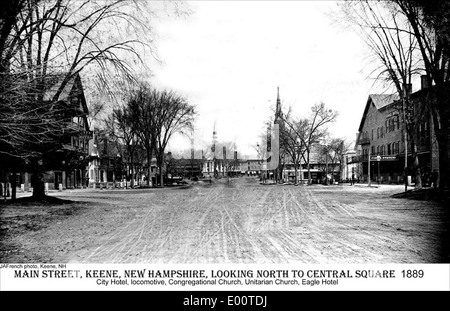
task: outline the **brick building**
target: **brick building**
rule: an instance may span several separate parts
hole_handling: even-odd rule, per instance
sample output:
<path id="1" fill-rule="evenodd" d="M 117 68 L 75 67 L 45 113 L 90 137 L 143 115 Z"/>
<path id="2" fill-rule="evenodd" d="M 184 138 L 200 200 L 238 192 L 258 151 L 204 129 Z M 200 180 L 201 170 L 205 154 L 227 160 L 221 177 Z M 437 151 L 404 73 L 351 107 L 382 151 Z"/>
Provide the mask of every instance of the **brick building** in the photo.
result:
<path id="1" fill-rule="evenodd" d="M 405 151 L 405 137 L 402 123 L 401 102 L 397 94 L 372 94 L 368 97 L 357 135 L 355 148 L 357 155 L 350 158 L 348 164 L 358 164 L 357 177 L 362 181 L 368 181 L 369 177 L 373 182 L 388 183 L 404 183 Z M 420 170 L 423 177 L 428 178 L 432 171 L 438 169 L 437 154 L 438 152 L 430 114 L 426 108 L 426 88 L 409 95 L 415 112 L 421 111 L 420 117 L 416 117 L 416 144 Z M 410 142 L 408 143 L 407 155 L 408 177 L 414 182 L 412 166 L 413 161 Z"/>

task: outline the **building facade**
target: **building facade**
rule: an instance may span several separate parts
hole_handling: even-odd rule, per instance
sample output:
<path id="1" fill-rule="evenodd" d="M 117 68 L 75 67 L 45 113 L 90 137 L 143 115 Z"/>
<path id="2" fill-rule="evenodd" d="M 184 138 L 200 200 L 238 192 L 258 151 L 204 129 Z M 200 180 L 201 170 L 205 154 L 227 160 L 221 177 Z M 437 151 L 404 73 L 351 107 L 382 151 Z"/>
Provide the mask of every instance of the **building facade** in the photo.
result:
<path id="1" fill-rule="evenodd" d="M 411 136 L 405 133 L 402 115 L 402 104 L 397 94 L 371 94 L 368 98 L 358 131 L 355 150 L 356 154 L 347 162 L 356 166 L 357 178 L 364 182 L 369 181 L 381 183 L 404 183 L 406 162 L 408 183 L 414 183 L 414 178 Z M 422 89 L 410 95 L 413 109 L 416 113 L 421 112 L 414 120 L 416 152 L 422 180 L 427 181 L 433 171 L 438 169 L 437 148 L 430 114 L 426 108 L 426 90 Z"/>
<path id="2" fill-rule="evenodd" d="M 80 188 L 87 186 L 87 169 L 89 145 L 89 140 L 92 135 L 89 128 L 88 115 L 88 109 L 80 76 L 77 74 L 70 79 L 59 95 L 59 102 L 64 104 L 66 108 L 64 118 L 65 122 L 61 123 L 62 140 L 58 141 L 59 147 L 56 151 L 44 155 L 43 160 L 50 169 L 44 172 L 44 182 L 49 190 L 55 189 Z M 17 183 L 23 191 L 29 191 L 33 186 L 33 177 L 31 173 L 24 171 L 17 176 Z M 48 88 L 44 95 L 44 101 L 50 101 L 59 87 L 64 75 L 60 77 L 56 76 L 54 80 L 55 83 Z"/>

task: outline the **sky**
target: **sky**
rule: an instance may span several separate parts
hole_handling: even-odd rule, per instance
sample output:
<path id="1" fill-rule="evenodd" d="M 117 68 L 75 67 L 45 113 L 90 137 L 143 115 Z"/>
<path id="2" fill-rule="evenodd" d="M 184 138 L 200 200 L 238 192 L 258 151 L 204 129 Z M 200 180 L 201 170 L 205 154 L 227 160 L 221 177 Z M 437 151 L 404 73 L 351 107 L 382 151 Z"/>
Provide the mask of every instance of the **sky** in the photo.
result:
<path id="1" fill-rule="evenodd" d="M 240 157 L 256 157 L 255 146 L 264 130 L 264 124 L 274 113 L 278 86 L 283 109 L 291 107 L 295 116 L 306 117 L 315 103 L 324 102 L 327 107 L 340 111 L 337 121 L 328 127 L 332 138 L 344 138 L 350 141 L 355 139 L 368 94 L 378 92 L 373 89 L 373 81 L 367 79 L 367 59 L 364 44 L 356 34 L 333 23 L 332 18 L 337 7 L 334 1 L 186 1 L 192 13 L 188 16 L 159 19 L 155 25 L 157 53 L 162 62 L 152 66 L 152 84 L 158 87 L 172 89 L 187 97 L 190 103 L 194 104 L 198 113 L 196 120 L 194 136 L 194 148 L 207 150 L 211 145 L 213 128 L 216 128 L 218 141 L 230 141 L 235 143 Z M 170 141 L 168 151 L 189 150 L 191 145 L 189 138 L 178 135 Z"/>

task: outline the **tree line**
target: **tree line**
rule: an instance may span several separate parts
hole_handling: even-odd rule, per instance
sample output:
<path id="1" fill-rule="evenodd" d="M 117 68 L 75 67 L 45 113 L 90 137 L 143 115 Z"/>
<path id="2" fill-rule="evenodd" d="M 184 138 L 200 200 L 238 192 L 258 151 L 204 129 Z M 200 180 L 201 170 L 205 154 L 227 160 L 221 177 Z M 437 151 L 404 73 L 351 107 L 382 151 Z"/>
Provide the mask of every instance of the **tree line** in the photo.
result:
<path id="1" fill-rule="evenodd" d="M 159 169 L 160 185 L 164 186 L 163 175 L 163 169 L 165 161 L 165 154 L 167 146 L 174 133 L 183 133 L 189 135 L 193 131 L 195 115 L 195 107 L 187 101 L 187 99 L 173 91 L 167 90 L 159 90 L 142 81 L 137 88 L 131 91 L 125 104 L 120 107 L 114 108 L 112 112 L 105 121 L 105 127 L 107 135 L 119 146 L 124 146 L 123 155 L 130 170 L 132 187 L 137 166 L 142 162 L 137 159 L 141 150 L 145 150 L 145 158 L 147 162 L 147 185 L 150 186 L 151 166 L 151 161 L 154 156 Z"/>
<path id="2" fill-rule="evenodd" d="M 134 0 L 4 0 L 0 12 L 0 169 L 3 174 L 2 179 L 6 181 L 7 174 L 23 171 L 31 172 L 34 179 L 33 196 L 37 198 L 45 197 L 43 175 L 46 170 L 60 169 L 61 159 L 57 157 L 62 142 L 74 134 L 64 129 L 73 117 L 82 116 L 82 112 L 72 109 L 68 103 L 67 87 L 76 79 L 80 79 L 80 73 L 91 83 L 91 87 L 99 90 L 110 99 L 116 96 L 115 92 L 121 84 L 136 83 L 136 69 L 148 70 L 146 56 L 155 57 L 150 19 L 155 16 L 152 2 Z M 87 164 L 86 158 L 80 160 L 80 154 L 67 152 L 64 156 L 70 163 Z M 149 150 L 156 150 L 153 144 L 164 144 L 164 140 L 156 141 L 147 142 Z M 79 94 L 69 94 L 72 98 L 81 94 L 82 90 L 77 90 Z"/>

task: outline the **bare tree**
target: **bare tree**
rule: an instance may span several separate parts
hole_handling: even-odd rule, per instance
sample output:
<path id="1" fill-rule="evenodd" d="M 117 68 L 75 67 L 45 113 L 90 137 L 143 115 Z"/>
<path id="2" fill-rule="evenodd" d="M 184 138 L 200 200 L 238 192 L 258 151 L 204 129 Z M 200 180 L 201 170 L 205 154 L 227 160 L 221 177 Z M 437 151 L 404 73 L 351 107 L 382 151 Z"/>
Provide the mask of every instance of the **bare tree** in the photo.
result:
<path id="1" fill-rule="evenodd" d="M 313 145 L 318 143 L 320 139 L 322 139 L 326 133 L 327 125 L 335 121 L 338 115 L 338 112 L 326 107 L 325 103 L 321 102 L 312 106 L 310 116 L 303 119 L 286 118 L 287 113 L 281 116 L 284 126 L 291 130 L 302 150 L 302 157 L 305 161 L 307 165 L 308 175 L 308 183 L 311 183 L 310 156 Z"/>
<path id="2" fill-rule="evenodd" d="M 155 155 L 159 169 L 162 186 L 163 184 L 163 174 L 164 155 L 167 145 L 174 133 L 192 131 L 195 114 L 194 106 L 188 103 L 186 99 L 179 95 L 171 91 L 159 91 L 143 81 L 138 89 L 131 94 L 128 103 L 128 107 L 132 124 L 133 130 L 139 138 L 146 150 L 148 167 L 147 174 L 148 179 L 146 184 L 150 185 L 151 167 L 151 159 Z"/>
<path id="3" fill-rule="evenodd" d="M 46 144 L 51 144 L 62 139 L 54 134 L 62 132 L 68 114 L 67 107 L 61 98 L 69 82 L 78 77 L 81 71 L 90 68 L 104 87 L 109 88 L 112 75 L 120 74 L 132 80 L 130 61 L 140 61 L 144 66 L 137 47 L 151 48 L 149 44 L 144 41 L 145 35 L 151 32 L 142 12 L 148 12 L 144 1 L 127 1 L 123 0 L 105 1 L 54 0 L 50 1 L 28 0 L 10 0 L 11 10 L 7 10 L 11 17 L 1 24 L 0 45 L 1 65 L 0 94 L 1 98 L 0 129 L 0 138 L 1 150 L 9 157 L 17 157 L 30 164 L 38 177 L 34 188 L 34 196 L 44 196 L 42 173 L 44 168 L 41 164 L 44 153 L 51 152 L 55 149 L 43 148 Z"/>
<path id="4" fill-rule="evenodd" d="M 151 186 L 151 163 L 152 157 L 155 152 L 157 144 L 155 109 L 155 105 L 157 105 L 158 97 L 158 91 L 150 86 L 149 84 L 142 82 L 137 90 L 130 94 L 128 102 L 128 108 L 130 112 L 130 116 L 132 121 L 133 130 L 139 138 L 146 151 L 147 167 L 147 186 Z"/>
<path id="5" fill-rule="evenodd" d="M 375 80 L 383 82 L 388 86 L 394 86 L 400 98 L 398 108 L 399 113 L 402 117 L 405 147 L 405 155 L 404 176 L 406 188 L 408 142 L 411 147 L 415 177 L 415 188 L 422 187 L 417 145 L 418 137 L 417 137 L 419 122 L 424 116 L 426 104 L 416 108 L 410 99 L 411 92 L 412 78 L 421 72 L 421 62 L 418 50 L 418 43 L 415 37 L 411 26 L 395 5 L 389 2 L 377 3 L 370 1 L 360 1 L 362 2 L 343 3 L 341 7 L 347 19 L 360 35 L 369 48 L 375 61 L 379 65 L 373 71 L 376 75 Z"/>
<path id="6" fill-rule="evenodd" d="M 120 156 L 126 160 L 126 165 L 128 166 L 127 173 L 131 173 L 130 187 L 134 187 L 134 184 L 136 168 L 135 162 L 137 149 L 140 143 L 133 126 L 133 120 L 130 112 L 127 106 L 114 108 L 113 111 L 106 121 L 105 123 L 108 134 L 117 144 L 120 151 L 124 145 L 125 149 Z"/>
<path id="7" fill-rule="evenodd" d="M 307 121 L 307 126 L 304 135 L 299 137 L 304 144 L 306 151 L 306 158 L 308 174 L 308 183 L 311 183 L 310 158 L 311 150 L 312 146 L 318 142 L 326 133 L 326 126 L 327 124 L 335 121 L 338 115 L 338 112 L 331 109 L 326 108 L 325 103 L 322 102 L 314 105 L 311 109 L 311 114 Z"/>
<path id="8" fill-rule="evenodd" d="M 161 91 L 157 93 L 157 100 L 155 101 L 153 117 L 154 117 L 154 129 L 156 137 L 156 145 L 155 152 L 162 186 L 164 185 L 163 178 L 164 155 L 167 145 L 174 133 L 189 133 L 193 131 L 193 124 L 195 116 L 195 107 L 188 103 L 186 99 L 172 91 Z"/>
<path id="9" fill-rule="evenodd" d="M 304 142 L 300 137 L 305 137 L 306 128 L 307 124 L 304 119 L 297 120 L 293 120 L 291 116 L 291 109 L 289 109 L 284 118 L 286 123 L 289 125 L 281 128 L 280 135 L 280 147 L 289 157 L 291 161 L 294 166 L 295 176 L 295 184 L 298 184 L 298 170 L 300 166 L 302 158 L 304 160 L 306 150 Z"/>
<path id="10" fill-rule="evenodd" d="M 429 1 L 417 0 L 413 1 L 397 0 L 391 1 L 397 5 L 399 10 L 407 19 L 417 42 L 425 69 L 426 78 L 429 89 L 429 101 L 432 114 L 434 129 L 439 147 L 440 189 L 450 188 L 449 142 L 448 138 L 450 121 L 450 74 L 449 70 L 450 66 L 450 27 L 448 21 L 450 17 L 450 1 Z"/>
<path id="11" fill-rule="evenodd" d="M 332 176 L 331 180 L 333 183 L 335 179 L 336 168 L 339 168 L 339 173 L 344 153 L 349 150 L 349 145 L 345 143 L 345 140 L 340 138 L 331 138 L 331 139 L 327 137 L 319 146 L 319 156 L 321 157 L 321 161 L 326 163 L 325 173 L 328 175 L 330 170 L 329 167 L 331 167 Z M 328 176 L 327 177 L 326 177 L 328 182 Z"/>

